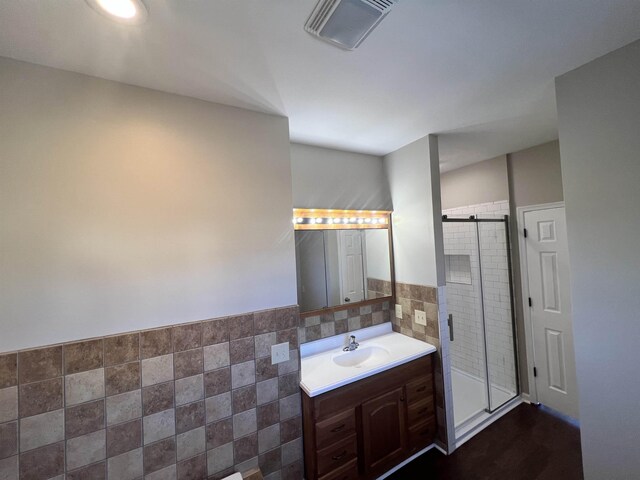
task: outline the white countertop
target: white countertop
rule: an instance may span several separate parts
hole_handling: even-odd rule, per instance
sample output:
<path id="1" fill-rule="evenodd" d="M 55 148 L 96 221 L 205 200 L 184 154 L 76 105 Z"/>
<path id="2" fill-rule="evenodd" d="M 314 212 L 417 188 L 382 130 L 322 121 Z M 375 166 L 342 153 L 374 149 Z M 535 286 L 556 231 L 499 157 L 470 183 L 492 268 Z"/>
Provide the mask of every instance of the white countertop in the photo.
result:
<path id="1" fill-rule="evenodd" d="M 391 323 L 387 322 L 383 324 L 303 344 L 300 346 L 301 364 L 301 387 L 310 398 L 387 370 L 435 352 L 435 346 L 392 331 Z M 360 346 L 354 352 L 344 352 L 343 348 L 348 344 L 350 335 L 355 335 Z M 358 365 L 353 366 L 347 365 L 353 361 L 361 361 Z"/>

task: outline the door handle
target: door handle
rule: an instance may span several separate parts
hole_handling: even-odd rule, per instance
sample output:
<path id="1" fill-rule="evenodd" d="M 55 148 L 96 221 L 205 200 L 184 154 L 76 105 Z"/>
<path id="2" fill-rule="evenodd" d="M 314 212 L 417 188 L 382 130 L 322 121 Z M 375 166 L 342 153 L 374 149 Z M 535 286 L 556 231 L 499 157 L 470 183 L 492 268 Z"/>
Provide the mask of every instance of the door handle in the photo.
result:
<path id="1" fill-rule="evenodd" d="M 449 314 L 448 319 L 448 323 L 449 331 L 450 341 L 454 341 L 454 326 L 453 315 L 451 314 Z"/>
<path id="2" fill-rule="evenodd" d="M 344 300 L 346 302 L 350 302 L 350 298 L 349 297 L 345 297 Z"/>

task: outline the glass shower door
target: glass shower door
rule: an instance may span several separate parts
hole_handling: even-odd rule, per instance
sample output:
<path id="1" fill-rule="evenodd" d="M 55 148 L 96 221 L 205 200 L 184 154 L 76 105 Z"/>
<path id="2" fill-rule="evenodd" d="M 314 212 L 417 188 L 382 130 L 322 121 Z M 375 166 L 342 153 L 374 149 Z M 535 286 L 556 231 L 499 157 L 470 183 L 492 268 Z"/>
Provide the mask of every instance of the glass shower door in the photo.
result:
<path id="1" fill-rule="evenodd" d="M 508 230 L 508 218 L 470 218 L 445 218 L 443 223 L 447 290 L 447 307 L 453 323 L 453 337 L 450 343 L 454 405 L 454 420 L 457 428 L 482 414 L 491 413 L 519 394 L 518 387 L 513 309 L 512 284 Z"/>
<path id="2" fill-rule="evenodd" d="M 465 221 L 443 222 L 447 295 L 447 308 L 453 322 L 453 338 L 450 344 L 451 373 L 454 403 L 454 422 L 456 427 L 470 421 L 489 407 L 484 329 L 483 324 L 481 277 L 479 245 L 477 239 L 477 227 L 475 222 Z"/>
<path id="3" fill-rule="evenodd" d="M 518 394 L 518 380 L 516 366 L 515 335 L 513 309 L 512 285 L 508 228 L 508 219 L 501 221 L 477 221 L 481 269 L 485 340 L 488 382 L 489 411 L 493 411 L 513 398 Z"/>

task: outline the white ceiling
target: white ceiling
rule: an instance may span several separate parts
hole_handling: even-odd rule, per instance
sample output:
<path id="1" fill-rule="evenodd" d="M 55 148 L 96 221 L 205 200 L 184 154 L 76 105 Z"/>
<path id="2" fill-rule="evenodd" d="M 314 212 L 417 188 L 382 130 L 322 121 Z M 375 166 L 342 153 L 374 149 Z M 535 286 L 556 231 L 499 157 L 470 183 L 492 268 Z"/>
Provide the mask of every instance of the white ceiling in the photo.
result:
<path id="1" fill-rule="evenodd" d="M 292 141 L 383 155 L 429 133 L 441 133 L 441 160 L 446 170 L 557 138 L 553 78 L 640 37 L 640 0 L 403 0 L 355 52 L 345 52 L 315 39 L 302 30 L 316 0 L 144 0 L 149 10 L 148 22 L 140 26 L 122 26 L 97 14 L 82 0 L 0 0 L 0 55 L 231 105 L 289 116 Z"/>

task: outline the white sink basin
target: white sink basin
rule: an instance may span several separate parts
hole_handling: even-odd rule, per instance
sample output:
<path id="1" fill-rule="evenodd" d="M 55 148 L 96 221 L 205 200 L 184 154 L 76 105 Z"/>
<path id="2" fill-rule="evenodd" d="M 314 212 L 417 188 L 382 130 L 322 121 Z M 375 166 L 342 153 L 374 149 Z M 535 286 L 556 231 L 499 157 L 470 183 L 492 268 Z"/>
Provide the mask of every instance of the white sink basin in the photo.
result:
<path id="1" fill-rule="evenodd" d="M 346 352 L 333 357 L 333 363 L 341 367 L 353 367 L 357 368 L 368 367 L 372 367 L 383 363 L 389 359 L 389 351 L 378 346 L 365 346 L 353 351 Z"/>
<path id="2" fill-rule="evenodd" d="M 301 363 L 301 387 L 308 396 L 313 397 L 416 359 L 437 351 L 433 345 L 393 332 L 391 322 L 385 323 L 341 335 L 330 337 L 300 345 Z M 350 352 L 344 352 L 343 348 L 349 343 L 349 334 L 354 334 L 360 348 Z"/>

